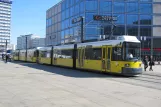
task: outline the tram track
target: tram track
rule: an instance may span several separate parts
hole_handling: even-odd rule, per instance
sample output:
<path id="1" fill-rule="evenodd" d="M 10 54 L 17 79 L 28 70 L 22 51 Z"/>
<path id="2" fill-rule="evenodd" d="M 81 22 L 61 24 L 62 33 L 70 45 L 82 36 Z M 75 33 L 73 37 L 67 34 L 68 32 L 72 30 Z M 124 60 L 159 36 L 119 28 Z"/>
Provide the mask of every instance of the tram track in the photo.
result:
<path id="1" fill-rule="evenodd" d="M 153 89 L 161 90 L 161 78 L 160 78 L 157 76 L 151 75 L 153 76 L 149 75 L 143 75 L 145 74 L 134 77 L 130 77 L 126 78 L 128 77 L 112 78 L 113 77 L 106 79 L 109 80 L 116 81 L 117 82 L 124 83 L 137 86 L 145 87 Z"/>

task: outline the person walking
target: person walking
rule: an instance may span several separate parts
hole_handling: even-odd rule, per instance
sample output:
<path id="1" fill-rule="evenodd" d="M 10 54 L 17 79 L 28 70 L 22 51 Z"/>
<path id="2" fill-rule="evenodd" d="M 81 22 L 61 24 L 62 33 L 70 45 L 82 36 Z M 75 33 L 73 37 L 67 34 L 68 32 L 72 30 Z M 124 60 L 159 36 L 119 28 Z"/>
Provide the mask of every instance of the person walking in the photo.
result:
<path id="1" fill-rule="evenodd" d="M 150 67 L 149 71 L 153 71 L 152 66 L 154 66 L 154 61 L 152 56 L 151 56 L 149 61 L 149 65 Z"/>
<path id="2" fill-rule="evenodd" d="M 148 67 L 148 57 L 146 55 L 143 61 L 144 65 L 144 70 L 145 72 Z"/>
<path id="3" fill-rule="evenodd" d="M 8 54 L 6 54 L 6 64 L 8 60 L 9 55 L 8 57 Z"/>
<path id="4" fill-rule="evenodd" d="M 2 60 L 4 60 L 4 54 L 2 52 Z"/>

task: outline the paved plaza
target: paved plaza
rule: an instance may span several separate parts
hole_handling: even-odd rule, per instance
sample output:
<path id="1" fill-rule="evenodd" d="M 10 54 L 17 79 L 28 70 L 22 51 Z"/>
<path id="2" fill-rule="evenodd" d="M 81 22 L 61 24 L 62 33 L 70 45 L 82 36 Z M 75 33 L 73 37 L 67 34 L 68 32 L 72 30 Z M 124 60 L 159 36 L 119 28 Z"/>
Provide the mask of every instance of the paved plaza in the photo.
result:
<path id="1" fill-rule="evenodd" d="M 125 77 L 109 75 L 88 72 L 84 72 L 76 70 L 62 68 L 50 66 L 34 64 L 32 63 L 14 62 L 5 64 L 5 63 L 0 61 L 0 107 L 161 107 L 161 65 L 156 65 L 153 72 L 151 71 L 144 72 L 143 74 L 135 77 Z"/>

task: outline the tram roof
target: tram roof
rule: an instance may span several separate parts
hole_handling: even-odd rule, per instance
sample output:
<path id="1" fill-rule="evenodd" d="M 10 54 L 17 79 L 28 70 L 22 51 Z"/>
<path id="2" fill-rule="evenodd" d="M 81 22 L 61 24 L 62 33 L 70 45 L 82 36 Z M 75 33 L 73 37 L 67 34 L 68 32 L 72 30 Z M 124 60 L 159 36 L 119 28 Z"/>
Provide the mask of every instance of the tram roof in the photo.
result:
<path id="1" fill-rule="evenodd" d="M 20 50 L 20 52 L 26 52 L 26 50 Z"/>
<path id="2" fill-rule="evenodd" d="M 130 36 L 124 35 L 122 36 L 117 36 L 116 39 L 112 40 L 107 40 L 94 42 L 82 43 L 78 44 L 77 47 L 88 46 L 86 45 L 91 45 L 96 47 L 97 46 L 110 45 L 114 46 L 122 44 L 124 42 L 129 42 L 140 43 L 140 41 L 134 36 Z"/>
<path id="3" fill-rule="evenodd" d="M 37 49 L 42 51 L 45 50 L 51 50 L 53 48 L 51 47 L 38 47 Z"/>
<path id="4" fill-rule="evenodd" d="M 74 44 L 70 44 L 68 45 L 64 45 L 58 46 L 54 46 L 54 49 L 73 49 L 74 48 Z"/>

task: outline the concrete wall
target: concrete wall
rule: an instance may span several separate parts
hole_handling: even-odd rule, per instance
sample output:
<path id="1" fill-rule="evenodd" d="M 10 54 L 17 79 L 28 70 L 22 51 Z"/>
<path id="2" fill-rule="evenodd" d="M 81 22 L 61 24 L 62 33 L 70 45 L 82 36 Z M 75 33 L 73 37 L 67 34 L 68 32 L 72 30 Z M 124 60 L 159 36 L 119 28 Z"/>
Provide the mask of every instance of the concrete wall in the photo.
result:
<path id="1" fill-rule="evenodd" d="M 161 27 L 153 27 L 153 36 L 160 36 L 161 38 Z"/>

